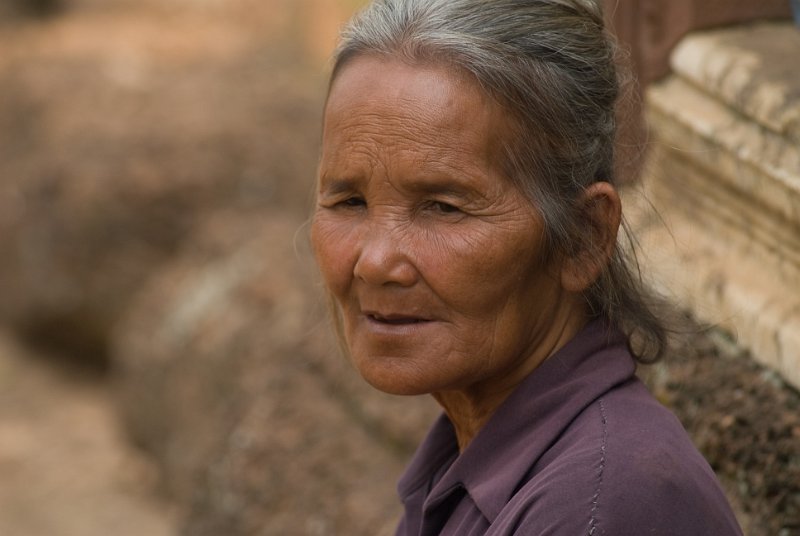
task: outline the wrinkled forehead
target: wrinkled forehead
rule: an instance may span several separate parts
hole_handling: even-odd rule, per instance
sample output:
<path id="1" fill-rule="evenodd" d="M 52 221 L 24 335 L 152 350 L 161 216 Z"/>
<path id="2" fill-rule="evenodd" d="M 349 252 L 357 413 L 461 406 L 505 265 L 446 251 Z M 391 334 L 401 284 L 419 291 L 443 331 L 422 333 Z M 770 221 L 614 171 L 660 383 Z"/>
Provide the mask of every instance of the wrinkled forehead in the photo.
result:
<path id="1" fill-rule="evenodd" d="M 431 64 L 412 64 L 393 57 L 368 55 L 353 58 L 338 71 L 331 85 L 325 109 L 323 138 L 326 145 L 354 135 L 368 135 L 377 140 L 386 132 L 401 133 L 386 143 L 401 144 L 405 141 L 440 143 L 443 136 L 452 150 L 471 150 L 488 155 L 495 154 L 508 125 L 505 112 L 490 96 L 485 93 L 471 75 L 446 66 Z"/>

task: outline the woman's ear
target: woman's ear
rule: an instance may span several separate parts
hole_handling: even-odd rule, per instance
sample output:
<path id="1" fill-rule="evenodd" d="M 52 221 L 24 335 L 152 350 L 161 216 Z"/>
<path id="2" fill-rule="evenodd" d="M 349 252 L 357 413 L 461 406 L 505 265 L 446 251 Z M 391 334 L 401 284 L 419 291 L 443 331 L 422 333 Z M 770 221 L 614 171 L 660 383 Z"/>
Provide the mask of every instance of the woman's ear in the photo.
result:
<path id="1" fill-rule="evenodd" d="M 572 255 L 564 259 L 561 268 L 561 282 L 564 289 L 573 292 L 583 292 L 597 280 L 610 261 L 616 245 L 617 235 L 621 220 L 621 201 L 615 188 L 608 182 L 596 182 L 585 189 L 578 201 L 578 208 L 584 219 L 587 228 L 583 239 Z"/>

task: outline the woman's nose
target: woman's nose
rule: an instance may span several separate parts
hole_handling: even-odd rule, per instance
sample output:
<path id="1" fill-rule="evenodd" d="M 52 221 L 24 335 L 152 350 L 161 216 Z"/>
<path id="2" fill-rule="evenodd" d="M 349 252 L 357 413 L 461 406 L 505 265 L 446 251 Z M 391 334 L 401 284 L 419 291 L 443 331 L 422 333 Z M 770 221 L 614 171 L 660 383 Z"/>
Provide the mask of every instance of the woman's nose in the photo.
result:
<path id="1" fill-rule="evenodd" d="M 373 229 L 364 240 L 354 267 L 354 276 L 366 283 L 377 286 L 390 285 L 396 285 L 404 287 L 412 286 L 417 280 L 417 270 L 407 253 L 404 245 L 396 234 L 388 231 L 383 227 L 379 229 Z"/>

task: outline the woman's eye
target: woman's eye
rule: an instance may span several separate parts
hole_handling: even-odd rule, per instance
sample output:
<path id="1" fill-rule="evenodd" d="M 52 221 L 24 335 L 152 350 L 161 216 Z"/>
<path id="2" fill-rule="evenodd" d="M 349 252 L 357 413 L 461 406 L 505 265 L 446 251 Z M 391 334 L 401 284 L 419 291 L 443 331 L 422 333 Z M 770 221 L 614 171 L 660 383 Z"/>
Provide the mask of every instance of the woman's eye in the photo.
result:
<path id="1" fill-rule="evenodd" d="M 439 212 L 447 214 L 451 214 L 455 213 L 460 212 L 460 209 L 455 206 L 445 202 L 437 201 L 431 204 L 432 208 Z"/>
<path id="2" fill-rule="evenodd" d="M 354 208 L 366 206 L 366 202 L 363 198 L 357 197 L 350 197 L 338 203 L 339 205 L 350 208 Z"/>

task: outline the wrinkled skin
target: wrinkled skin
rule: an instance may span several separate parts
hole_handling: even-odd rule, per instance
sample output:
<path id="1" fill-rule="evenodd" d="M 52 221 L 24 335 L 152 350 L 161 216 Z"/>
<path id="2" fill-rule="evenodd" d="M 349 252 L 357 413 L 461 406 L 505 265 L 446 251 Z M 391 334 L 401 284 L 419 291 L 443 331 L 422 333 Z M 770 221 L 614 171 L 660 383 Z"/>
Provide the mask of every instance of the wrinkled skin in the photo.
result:
<path id="1" fill-rule="evenodd" d="M 542 219 L 536 209 L 501 172 L 498 140 L 509 131 L 502 109 L 468 77 L 442 67 L 410 65 L 395 59 L 361 56 L 346 65 L 333 83 L 325 111 L 317 206 L 312 225 L 312 244 L 325 282 L 341 314 L 346 345 L 358 370 L 374 387 L 393 394 L 433 394 L 449 414 L 464 446 L 496 407 L 524 377 L 571 338 L 587 320 L 579 293 L 562 285 L 562 266 L 544 262 Z"/>

